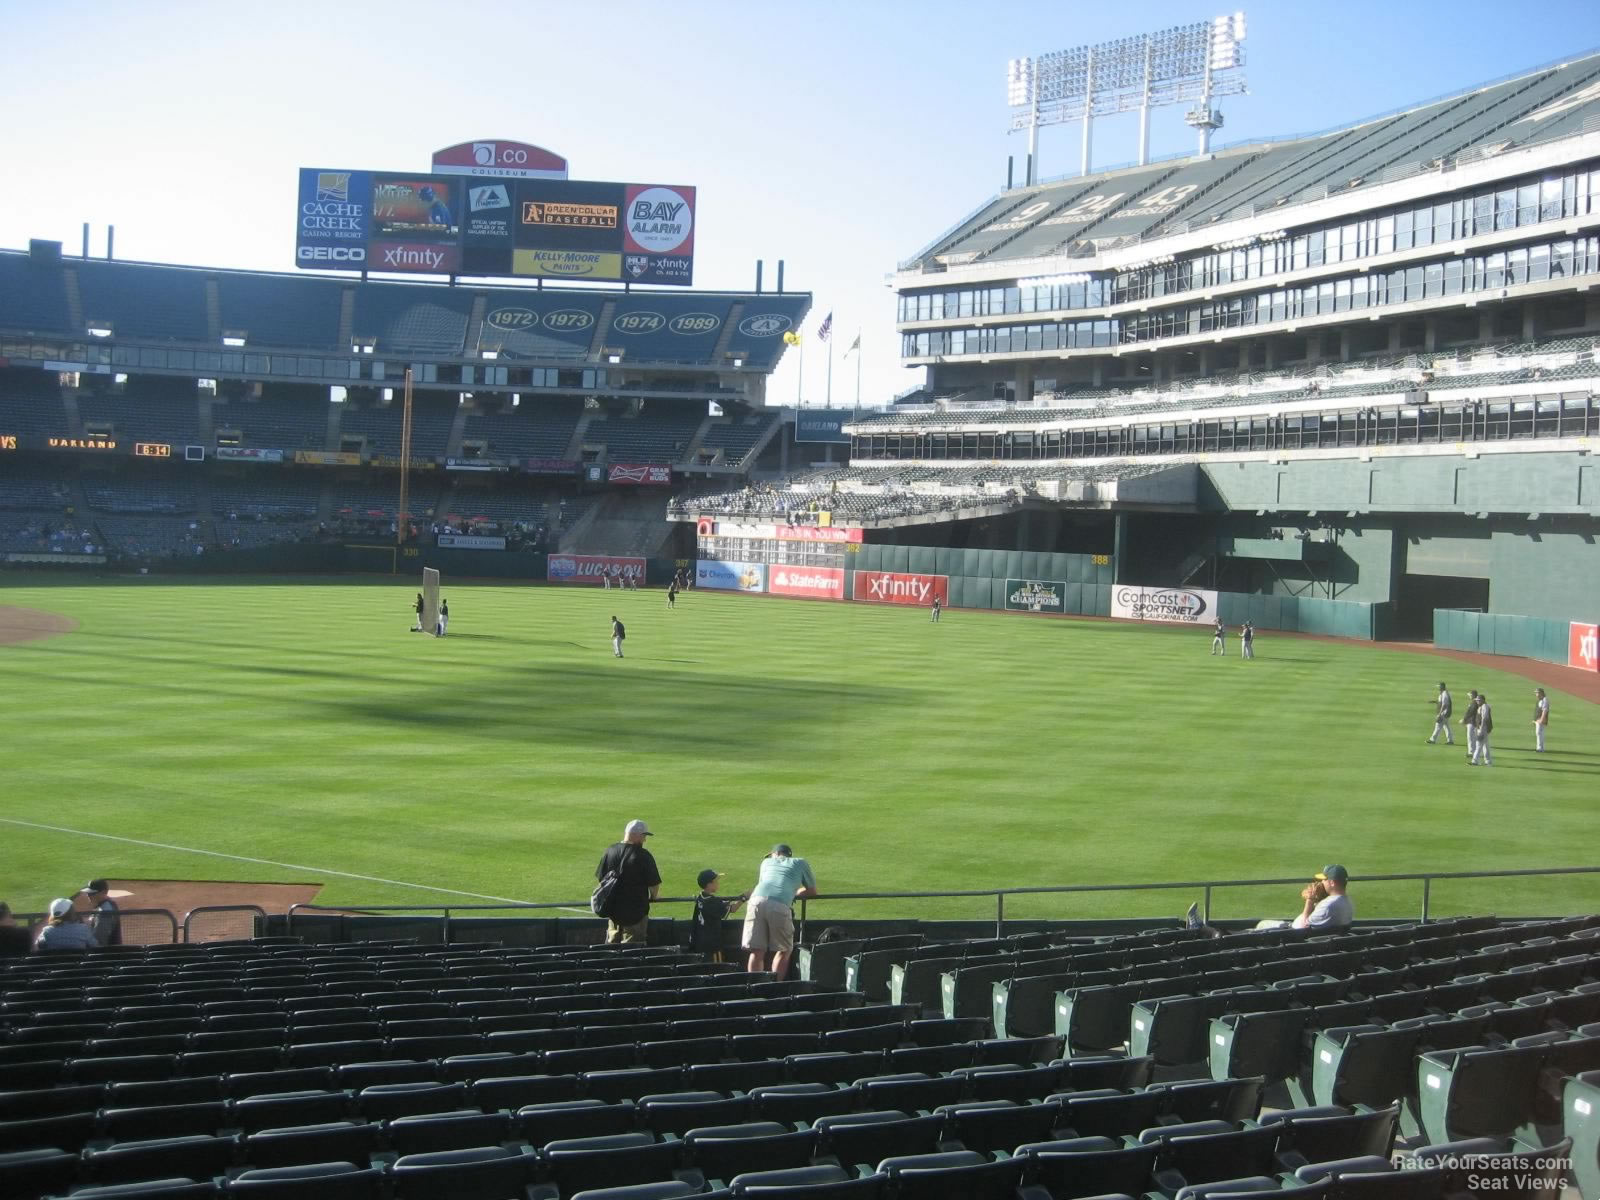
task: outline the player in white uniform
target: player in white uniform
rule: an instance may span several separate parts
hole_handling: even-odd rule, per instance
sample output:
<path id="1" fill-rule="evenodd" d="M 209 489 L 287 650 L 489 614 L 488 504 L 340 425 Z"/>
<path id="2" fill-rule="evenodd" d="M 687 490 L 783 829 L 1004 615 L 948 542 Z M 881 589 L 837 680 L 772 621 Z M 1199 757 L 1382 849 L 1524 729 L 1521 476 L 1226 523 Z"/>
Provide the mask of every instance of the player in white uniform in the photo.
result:
<path id="1" fill-rule="evenodd" d="M 1536 707 L 1534 721 L 1536 744 L 1536 752 L 1543 753 L 1545 749 L 1545 739 L 1549 716 L 1549 701 L 1543 688 L 1536 688 Z"/>
<path id="2" fill-rule="evenodd" d="M 449 618 L 448 601 L 442 601 L 437 618 L 435 636 L 442 637 L 446 635 L 448 627 Z"/>
<path id="3" fill-rule="evenodd" d="M 1211 647 L 1211 655 L 1220 655 L 1226 656 L 1225 639 L 1226 628 L 1223 622 L 1219 619 L 1215 625 L 1213 641 Z"/>

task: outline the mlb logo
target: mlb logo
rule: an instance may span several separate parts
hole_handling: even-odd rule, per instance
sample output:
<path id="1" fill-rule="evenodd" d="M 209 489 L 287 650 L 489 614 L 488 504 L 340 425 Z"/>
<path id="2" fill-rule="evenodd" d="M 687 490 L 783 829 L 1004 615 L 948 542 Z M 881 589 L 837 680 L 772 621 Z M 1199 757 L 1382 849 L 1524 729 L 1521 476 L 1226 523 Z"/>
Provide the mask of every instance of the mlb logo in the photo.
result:
<path id="1" fill-rule="evenodd" d="M 319 172 L 317 178 L 317 202 L 348 202 L 350 172 Z"/>
<path id="2" fill-rule="evenodd" d="M 509 208 L 511 204 L 506 186 L 496 184 L 469 189 L 470 206 L 473 211 L 480 211 Z"/>
<path id="3" fill-rule="evenodd" d="M 643 276 L 649 270 L 649 258 L 644 255 L 625 255 L 624 260 L 625 270 L 632 276 L 636 278 Z"/>

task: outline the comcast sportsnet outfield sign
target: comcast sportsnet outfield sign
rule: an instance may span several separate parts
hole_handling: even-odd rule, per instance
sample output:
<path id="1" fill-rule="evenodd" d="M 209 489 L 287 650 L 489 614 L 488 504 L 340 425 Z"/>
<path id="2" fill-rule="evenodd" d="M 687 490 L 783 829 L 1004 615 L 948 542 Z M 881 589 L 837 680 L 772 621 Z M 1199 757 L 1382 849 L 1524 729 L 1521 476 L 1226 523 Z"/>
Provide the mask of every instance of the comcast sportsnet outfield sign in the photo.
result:
<path id="1" fill-rule="evenodd" d="M 1119 585 L 1113 588 L 1110 615 L 1118 619 L 1194 624 L 1214 622 L 1217 618 L 1217 593 L 1211 590 L 1177 589 Z"/>
<path id="2" fill-rule="evenodd" d="M 1058 615 L 1064 612 L 1064 599 L 1065 583 L 1061 581 L 1051 581 L 1007 579 L 1005 606 L 1006 610 L 1049 613 Z"/>
<path id="3" fill-rule="evenodd" d="M 853 572 L 853 600 L 861 601 L 916 606 L 929 606 L 936 597 L 942 606 L 948 603 L 948 577 L 943 575 L 909 574 L 859 570 Z"/>

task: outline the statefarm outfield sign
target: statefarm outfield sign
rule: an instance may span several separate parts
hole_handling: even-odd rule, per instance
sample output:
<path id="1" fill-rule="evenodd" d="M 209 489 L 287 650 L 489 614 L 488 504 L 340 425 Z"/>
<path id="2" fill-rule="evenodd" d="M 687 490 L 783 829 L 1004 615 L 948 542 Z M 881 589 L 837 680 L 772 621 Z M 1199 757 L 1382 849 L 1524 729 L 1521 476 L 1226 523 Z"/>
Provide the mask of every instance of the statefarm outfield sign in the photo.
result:
<path id="1" fill-rule="evenodd" d="M 1128 585 L 1119 585 L 1113 588 L 1110 614 L 1113 618 L 1149 621 L 1194 624 L 1216 620 L 1218 594 L 1213 590 L 1159 588 Z"/>
<path id="2" fill-rule="evenodd" d="M 814 598 L 840 600 L 844 598 L 844 572 L 841 568 L 775 566 L 769 569 L 768 590 L 769 594 Z"/>

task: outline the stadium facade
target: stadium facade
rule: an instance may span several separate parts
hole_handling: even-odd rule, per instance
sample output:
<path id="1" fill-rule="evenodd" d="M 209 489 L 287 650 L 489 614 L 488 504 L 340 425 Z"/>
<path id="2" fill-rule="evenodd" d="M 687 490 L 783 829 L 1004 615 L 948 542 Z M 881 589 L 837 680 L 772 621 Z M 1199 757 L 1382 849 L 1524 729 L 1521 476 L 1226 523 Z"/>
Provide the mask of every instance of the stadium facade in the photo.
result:
<path id="1" fill-rule="evenodd" d="M 1095 545 L 1059 548 L 1114 550 L 1118 582 L 1218 587 L 1240 593 L 1344 599 L 1384 606 L 1386 630 L 1426 637 L 1435 607 L 1473 608 L 1549 619 L 1593 621 L 1600 589 L 1600 474 L 1590 453 L 1600 432 L 1600 296 L 1590 289 L 1600 275 L 1600 55 L 1590 55 L 1337 130 L 1006 190 L 902 263 L 893 277 L 903 364 L 927 369 L 927 384 L 847 426 L 855 487 L 941 491 L 1059 483 L 1078 497 L 1052 504 L 1104 514 Z M 1133 478 L 1159 503 L 1118 500 Z"/>
<path id="2" fill-rule="evenodd" d="M 402 462 L 411 474 L 407 511 L 430 546 L 437 525 L 455 548 L 557 550 L 584 540 L 599 521 L 630 543 L 611 552 L 670 553 L 663 511 L 675 472 L 734 475 L 782 431 L 781 413 L 765 409 L 767 380 L 811 303 L 806 293 L 671 291 L 389 281 L 161 265 L 62 255 L 59 243 L 34 242 L 28 251 L 0 251 L 0 556 L 12 563 L 162 562 L 185 555 L 216 564 L 215 550 L 243 551 L 348 537 L 394 544 Z M 508 574 L 513 565 L 468 553 L 473 573 Z M 409 372 L 414 399 L 407 455 L 404 395 Z"/>

